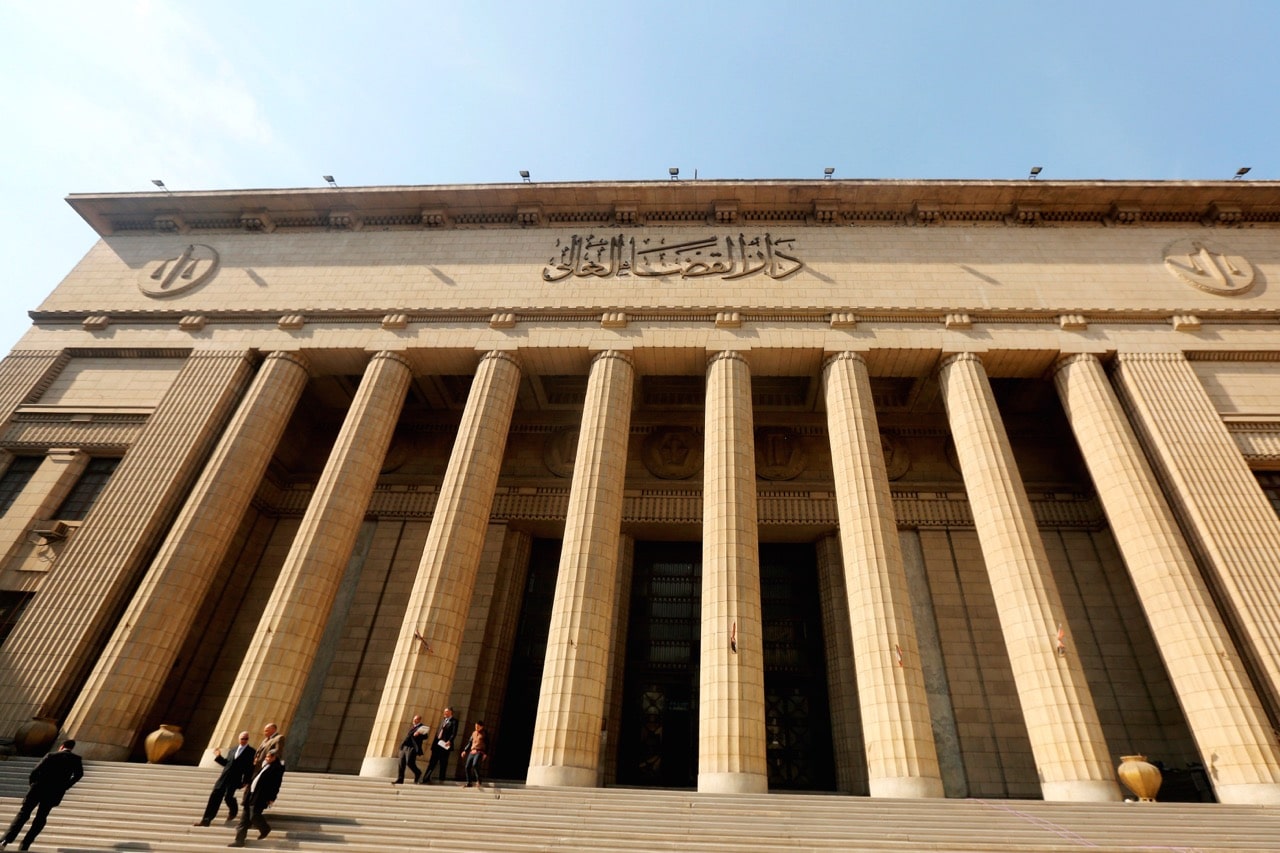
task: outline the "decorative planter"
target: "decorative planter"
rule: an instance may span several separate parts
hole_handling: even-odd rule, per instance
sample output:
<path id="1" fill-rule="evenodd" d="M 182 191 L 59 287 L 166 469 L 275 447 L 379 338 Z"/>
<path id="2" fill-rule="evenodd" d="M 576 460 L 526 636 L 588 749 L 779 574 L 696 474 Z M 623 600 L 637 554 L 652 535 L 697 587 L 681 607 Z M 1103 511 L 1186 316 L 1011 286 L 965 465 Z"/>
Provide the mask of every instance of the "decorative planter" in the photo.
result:
<path id="1" fill-rule="evenodd" d="M 179 726 L 162 724 L 157 730 L 149 734 L 145 740 L 145 747 L 148 763 L 158 764 L 163 762 L 181 749 L 184 739 Z"/>
<path id="2" fill-rule="evenodd" d="M 1153 802 L 1162 783 L 1162 776 L 1158 768 L 1146 761 L 1146 755 L 1123 756 L 1117 772 L 1121 782 L 1138 797 L 1140 802 Z"/>
<path id="3" fill-rule="evenodd" d="M 55 719 L 50 717 L 34 717 L 29 721 L 21 724 L 16 731 L 14 739 L 15 748 L 19 754 L 26 756 L 36 756 L 46 754 L 57 738 L 59 731 L 59 726 Z"/>

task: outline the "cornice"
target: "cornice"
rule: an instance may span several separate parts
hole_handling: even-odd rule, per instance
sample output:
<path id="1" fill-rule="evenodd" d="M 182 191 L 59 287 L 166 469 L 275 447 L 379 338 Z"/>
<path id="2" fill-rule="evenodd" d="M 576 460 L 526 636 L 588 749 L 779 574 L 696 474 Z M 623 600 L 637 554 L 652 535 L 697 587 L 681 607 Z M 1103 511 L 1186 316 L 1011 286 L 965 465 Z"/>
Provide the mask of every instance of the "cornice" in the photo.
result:
<path id="1" fill-rule="evenodd" d="M 1199 224 L 1222 227 L 1280 223 L 1280 181 L 1161 182 L 1111 181 L 904 181 L 890 180 L 682 181 L 549 183 L 245 190 L 69 195 L 66 201 L 102 236 L 125 232 L 187 233 L 209 231 L 273 232 L 280 230 L 356 231 L 397 229 L 611 227 L 780 222 L 826 226 L 890 225 L 943 228 L 950 223 L 1002 225 L 1013 227 L 1080 226 L 1128 228 L 1172 224 Z"/>

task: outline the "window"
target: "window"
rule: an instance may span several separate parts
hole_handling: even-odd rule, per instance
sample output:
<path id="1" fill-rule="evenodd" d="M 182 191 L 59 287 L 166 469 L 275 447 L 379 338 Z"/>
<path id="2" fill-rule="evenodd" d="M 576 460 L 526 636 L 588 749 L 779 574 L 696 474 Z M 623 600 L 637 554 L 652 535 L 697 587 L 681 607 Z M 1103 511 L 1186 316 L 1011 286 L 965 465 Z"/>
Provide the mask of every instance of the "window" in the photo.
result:
<path id="1" fill-rule="evenodd" d="M 1275 511 L 1280 515 L 1280 473 L 1272 472 L 1255 472 L 1255 475 L 1266 497 Z"/>
<path id="2" fill-rule="evenodd" d="M 84 519 L 111 477 L 120 460 L 115 457 L 95 457 L 90 460 L 79 479 L 53 517 L 58 520 L 77 521 Z"/>
<path id="3" fill-rule="evenodd" d="M 0 643 L 3 643 L 16 624 L 23 610 L 34 594 L 30 592 L 0 591 Z"/>
<path id="4" fill-rule="evenodd" d="M 0 478 L 0 516 L 4 515 L 10 508 L 18 496 L 23 490 L 43 461 L 42 457 L 30 456 L 20 456 L 13 459 L 11 463 Z"/>

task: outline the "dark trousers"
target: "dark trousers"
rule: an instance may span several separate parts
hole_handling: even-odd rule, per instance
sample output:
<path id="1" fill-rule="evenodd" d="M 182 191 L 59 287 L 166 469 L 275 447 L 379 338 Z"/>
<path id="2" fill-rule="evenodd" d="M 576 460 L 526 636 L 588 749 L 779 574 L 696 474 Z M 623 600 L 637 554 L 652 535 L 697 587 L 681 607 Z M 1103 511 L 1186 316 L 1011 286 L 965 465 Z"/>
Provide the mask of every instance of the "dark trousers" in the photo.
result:
<path id="1" fill-rule="evenodd" d="M 396 782 L 401 784 L 404 780 L 406 767 L 412 772 L 414 782 L 417 783 L 421 776 L 421 772 L 416 762 L 418 754 L 417 750 L 411 747 L 402 747 L 399 756 L 399 764 Z"/>
<path id="2" fill-rule="evenodd" d="M 202 819 L 206 822 L 211 822 L 218 812 L 220 802 L 225 802 L 229 811 L 229 819 L 235 819 L 238 809 L 236 799 L 236 789 L 230 785 L 219 784 L 214 786 L 207 803 Z"/>
<path id="3" fill-rule="evenodd" d="M 53 807 L 52 803 L 33 792 L 29 792 L 24 798 L 18 814 L 9 827 L 3 838 L 4 844 L 12 843 L 34 811 L 35 817 L 21 844 L 21 849 L 26 850 L 33 842 L 45 826 L 49 812 Z"/>
<path id="4" fill-rule="evenodd" d="M 258 828 L 260 838 L 269 833 L 271 828 L 264 815 L 268 804 L 264 802 L 260 807 L 255 803 L 253 793 L 246 787 L 235 837 L 235 846 L 243 846 L 250 826 Z"/>
<path id="5" fill-rule="evenodd" d="M 438 764 L 440 768 L 439 775 L 440 782 L 443 783 L 446 779 L 446 770 L 450 751 L 440 746 L 438 742 L 432 745 L 431 758 L 423 777 L 423 782 L 428 782 L 433 770 Z"/>

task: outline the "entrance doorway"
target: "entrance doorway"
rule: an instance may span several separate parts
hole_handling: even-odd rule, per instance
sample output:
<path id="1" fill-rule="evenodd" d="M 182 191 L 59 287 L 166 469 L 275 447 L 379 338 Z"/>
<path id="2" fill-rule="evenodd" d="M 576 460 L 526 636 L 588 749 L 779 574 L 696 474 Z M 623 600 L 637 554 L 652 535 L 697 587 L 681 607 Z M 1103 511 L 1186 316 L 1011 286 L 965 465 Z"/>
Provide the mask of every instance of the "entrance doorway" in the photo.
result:
<path id="1" fill-rule="evenodd" d="M 700 544 L 639 542 L 635 552 L 617 776 L 619 784 L 664 787 L 694 787 L 697 780 L 699 629 L 702 566 Z M 762 607 L 764 632 L 768 780 L 771 789 L 832 790 L 835 785 L 820 608 L 817 587 L 816 556 L 812 545 L 767 544 L 760 547 Z"/>

